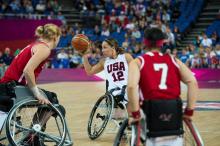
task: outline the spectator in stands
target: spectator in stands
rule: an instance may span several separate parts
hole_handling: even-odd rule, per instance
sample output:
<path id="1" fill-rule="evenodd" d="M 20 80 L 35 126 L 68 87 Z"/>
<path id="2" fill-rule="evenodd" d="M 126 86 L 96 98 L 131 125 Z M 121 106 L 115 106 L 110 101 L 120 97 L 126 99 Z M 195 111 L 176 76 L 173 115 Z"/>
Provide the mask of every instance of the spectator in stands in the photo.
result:
<path id="1" fill-rule="evenodd" d="M 63 14 L 62 16 L 62 12 L 59 11 L 57 16 L 57 20 L 58 19 L 63 23 L 61 24 L 66 25 L 66 19 Z"/>
<path id="2" fill-rule="evenodd" d="M 174 50 L 173 48 L 172 54 L 175 58 L 179 58 L 178 54 L 178 50 L 175 48 Z"/>
<path id="3" fill-rule="evenodd" d="M 174 35 L 169 27 L 167 26 L 166 30 L 166 34 L 170 43 L 173 45 L 175 44 L 175 39 Z"/>
<path id="4" fill-rule="evenodd" d="M 200 47 L 201 43 L 201 40 L 199 34 L 196 38 L 196 40 L 194 42 L 195 47 L 198 47 L 196 48 Z"/>
<path id="5" fill-rule="evenodd" d="M 170 15 L 171 14 L 167 13 L 167 11 L 164 11 L 162 17 L 162 19 L 165 23 L 170 22 Z"/>
<path id="6" fill-rule="evenodd" d="M 212 68 L 220 68 L 220 44 L 217 44 L 213 51 L 211 51 L 210 56 L 211 56 L 211 60 Z"/>
<path id="7" fill-rule="evenodd" d="M 141 55 L 142 55 L 142 51 L 141 46 L 139 43 L 137 43 L 132 51 L 132 57 L 135 58 Z"/>
<path id="8" fill-rule="evenodd" d="M 94 35 L 99 36 L 101 35 L 101 31 L 98 25 L 95 25 L 94 31 Z"/>
<path id="9" fill-rule="evenodd" d="M 135 27 L 136 18 L 135 17 L 132 19 L 133 20 L 129 22 L 125 27 L 125 28 L 129 30 L 133 30 Z"/>
<path id="10" fill-rule="evenodd" d="M 57 13 L 61 10 L 61 6 L 58 4 L 58 0 L 51 0 L 47 2 L 50 3 L 51 6 L 53 10 L 53 12 Z"/>
<path id="11" fill-rule="evenodd" d="M 3 54 L 0 50 L 0 78 L 3 76 L 4 72 L 4 66 L 5 64 L 4 63 Z"/>
<path id="12" fill-rule="evenodd" d="M 204 48 L 202 47 L 200 47 L 199 50 L 199 55 L 198 53 L 200 60 L 200 67 L 203 68 L 208 68 L 208 62 L 207 58 L 205 54 Z"/>
<path id="13" fill-rule="evenodd" d="M 57 58 L 59 60 L 68 59 L 68 54 L 66 53 L 64 48 L 63 47 L 60 51 L 60 53 L 58 53 Z"/>
<path id="14" fill-rule="evenodd" d="M 4 2 L 0 2 L 0 11 L 1 13 L 5 13 L 6 12 L 8 7 L 7 3 L 3 1 Z"/>
<path id="15" fill-rule="evenodd" d="M 199 48 L 196 48 L 193 44 L 189 44 L 189 46 L 188 44 L 189 50 L 192 55 L 199 52 Z"/>
<path id="16" fill-rule="evenodd" d="M 184 63 L 185 63 L 186 65 L 189 60 L 189 55 L 187 55 L 187 50 L 186 49 L 182 49 L 182 52 L 179 59 Z"/>
<path id="17" fill-rule="evenodd" d="M 137 38 L 135 39 L 140 39 L 141 38 L 141 34 L 137 27 L 135 27 L 132 32 L 132 37 Z"/>
<path id="18" fill-rule="evenodd" d="M 110 36 L 110 32 L 108 26 L 106 25 L 105 24 L 101 33 L 102 36 L 109 37 Z"/>
<path id="19" fill-rule="evenodd" d="M 74 2 L 74 6 L 77 10 L 82 11 L 84 6 L 84 0 L 77 0 L 75 1 Z"/>
<path id="20" fill-rule="evenodd" d="M 145 30 L 146 29 L 148 24 L 147 25 L 146 19 L 147 18 L 143 17 L 138 21 L 138 25 L 140 29 L 141 30 Z"/>
<path id="21" fill-rule="evenodd" d="M 168 48 L 172 50 L 174 48 L 175 44 L 175 39 L 174 35 L 171 31 L 169 27 L 167 25 L 166 29 L 166 33 L 167 39 L 165 43 L 166 47 L 167 48 Z"/>
<path id="22" fill-rule="evenodd" d="M 82 66 L 82 58 L 77 51 L 74 51 L 74 53 L 71 59 L 70 60 L 70 68 L 81 68 Z"/>
<path id="23" fill-rule="evenodd" d="M 73 56 L 73 51 L 74 50 L 70 49 L 68 51 L 68 59 L 71 59 Z"/>
<path id="24" fill-rule="evenodd" d="M 17 13 L 21 12 L 20 11 L 20 6 L 21 8 L 20 1 L 16 0 L 12 0 L 12 1 L 9 5 L 12 11 L 12 12 Z"/>
<path id="25" fill-rule="evenodd" d="M 160 28 L 164 34 L 165 32 L 166 34 L 166 26 L 163 22 L 162 24 L 162 21 L 158 21 L 158 28 Z"/>
<path id="26" fill-rule="evenodd" d="M 91 65 L 94 65 L 98 63 L 101 57 L 100 56 L 98 52 L 95 51 L 94 50 L 88 58 L 89 61 Z"/>
<path id="27" fill-rule="evenodd" d="M 58 44 L 58 47 L 68 47 L 71 43 L 71 41 L 72 35 L 67 33 L 67 28 L 66 27 L 62 27 L 61 30 L 62 34 L 60 38 L 60 40 Z"/>
<path id="28" fill-rule="evenodd" d="M 211 68 L 211 48 L 207 47 L 205 50 L 204 55 L 204 59 L 203 57 L 202 64 L 204 66 L 208 66 L 206 67 Z"/>
<path id="29" fill-rule="evenodd" d="M 53 11 L 50 11 L 48 15 L 47 14 L 47 19 L 50 20 L 55 19 L 56 16 L 55 15 Z"/>
<path id="30" fill-rule="evenodd" d="M 38 4 L 36 6 L 36 11 L 41 14 L 46 10 L 46 5 L 43 0 L 40 0 Z"/>
<path id="31" fill-rule="evenodd" d="M 201 40 L 201 45 L 204 47 L 211 47 L 212 45 L 212 40 L 210 38 L 209 39 L 205 33 L 203 36 L 202 42 Z"/>
<path id="32" fill-rule="evenodd" d="M 60 53 L 58 53 L 57 57 L 58 65 L 59 63 L 59 68 L 69 68 L 69 60 L 68 55 L 63 47 L 60 51 Z"/>
<path id="33" fill-rule="evenodd" d="M 213 46 L 215 46 L 218 41 L 218 36 L 216 30 L 212 35 L 211 37 L 212 45 Z"/>
<path id="34" fill-rule="evenodd" d="M 23 1 L 25 2 L 24 5 L 26 13 L 30 14 L 34 13 L 34 9 L 32 4 L 30 0 L 26 0 L 28 1 Z"/>
<path id="35" fill-rule="evenodd" d="M 200 68 L 201 66 L 201 59 L 197 53 L 195 54 L 194 55 L 194 56 L 191 60 L 191 68 Z"/>
<path id="36" fill-rule="evenodd" d="M 181 32 L 180 34 L 179 30 L 177 26 L 174 27 L 174 33 L 173 31 L 175 42 L 176 42 L 176 46 L 180 46 L 180 43 L 182 39 L 181 36 Z"/>
<path id="37" fill-rule="evenodd" d="M 128 37 L 125 37 L 125 39 L 123 43 L 122 42 L 122 47 L 125 48 L 125 49 L 127 52 L 130 44 Z"/>
<path id="38" fill-rule="evenodd" d="M 11 49 L 7 47 L 7 49 L 6 47 L 3 55 L 3 57 L 5 65 L 5 71 L 7 68 L 11 63 L 13 59 L 13 56 L 11 54 Z"/>

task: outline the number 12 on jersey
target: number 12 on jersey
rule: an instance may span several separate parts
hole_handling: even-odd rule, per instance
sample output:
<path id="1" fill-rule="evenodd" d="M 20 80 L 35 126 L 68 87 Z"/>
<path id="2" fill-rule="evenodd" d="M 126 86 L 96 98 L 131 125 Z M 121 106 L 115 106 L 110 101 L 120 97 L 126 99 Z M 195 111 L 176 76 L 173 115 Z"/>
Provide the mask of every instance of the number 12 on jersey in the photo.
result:
<path id="1" fill-rule="evenodd" d="M 122 71 L 117 71 L 119 72 L 114 73 L 114 71 L 112 75 L 113 79 L 114 82 L 119 81 L 125 80 L 124 79 L 124 75 Z"/>
<path id="2" fill-rule="evenodd" d="M 158 64 L 160 63 L 156 64 L 158 63 L 154 64 L 153 65 L 155 71 L 160 71 L 162 68 L 162 73 L 160 82 L 159 87 L 161 89 L 167 89 L 167 87 L 166 83 L 167 79 L 168 67 L 166 63 L 164 63 Z"/>

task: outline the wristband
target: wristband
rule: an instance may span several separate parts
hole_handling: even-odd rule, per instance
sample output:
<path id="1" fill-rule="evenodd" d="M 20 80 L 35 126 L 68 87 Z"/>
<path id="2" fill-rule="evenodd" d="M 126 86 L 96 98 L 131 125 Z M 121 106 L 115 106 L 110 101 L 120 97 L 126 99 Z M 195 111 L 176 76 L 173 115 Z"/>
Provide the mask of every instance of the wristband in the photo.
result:
<path id="1" fill-rule="evenodd" d="M 35 86 L 31 88 L 31 90 L 35 97 L 37 97 L 41 95 L 41 94 L 37 86 Z"/>
<path id="2" fill-rule="evenodd" d="M 141 117 L 140 110 L 137 111 L 133 112 L 132 113 L 132 117 L 135 119 L 139 119 Z"/>
<path id="3" fill-rule="evenodd" d="M 194 111 L 194 110 L 189 108 L 185 108 L 184 114 L 188 116 L 192 116 Z"/>

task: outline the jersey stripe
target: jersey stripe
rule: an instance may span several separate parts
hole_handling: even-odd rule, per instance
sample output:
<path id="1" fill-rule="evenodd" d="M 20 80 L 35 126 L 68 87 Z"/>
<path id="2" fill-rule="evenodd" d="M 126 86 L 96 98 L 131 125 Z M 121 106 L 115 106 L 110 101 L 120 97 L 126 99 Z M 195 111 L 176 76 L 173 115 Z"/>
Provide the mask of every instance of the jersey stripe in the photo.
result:
<path id="1" fill-rule="evenodd" d="M 137 57 L 139 58 L 141 62 L 141 66 L 140 71 L 142 69 L 145 63 L 145 61 L 142 56 Z"/>

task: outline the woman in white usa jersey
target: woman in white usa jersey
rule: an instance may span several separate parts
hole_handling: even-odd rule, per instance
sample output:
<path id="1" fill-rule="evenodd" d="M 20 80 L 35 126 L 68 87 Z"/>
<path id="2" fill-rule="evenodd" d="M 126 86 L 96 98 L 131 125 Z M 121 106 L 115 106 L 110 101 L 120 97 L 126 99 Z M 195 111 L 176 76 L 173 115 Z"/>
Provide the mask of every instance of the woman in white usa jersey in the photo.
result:
<path id="1" fill-rule="evenodd" d="M 101 59 L 96 65 L 92 66 L 89 63 L 88 59 L 88 55 L 86 54 L 83 55 L 84 63 L 85 70 L 88 75 L 93 75 L 100 72 L 104 70 L 106 79 L 108 81 L 108 85 L 107 89 L 108 91 L 114 88 L 118 87 L 122 89 L 123 85 L 127 85 L 128 73 L 128 65 L 133 59 L 131 55 L 127 53 L 124 53 L 124 49 L 120 47 L 119 47 L 118 43 L 115 39 L 111 38 L 110 38 L 103 41 L 102 46 L 102 52 L 105 58 Z M 124 97 L 127 98 L 127 96 Z"/>

